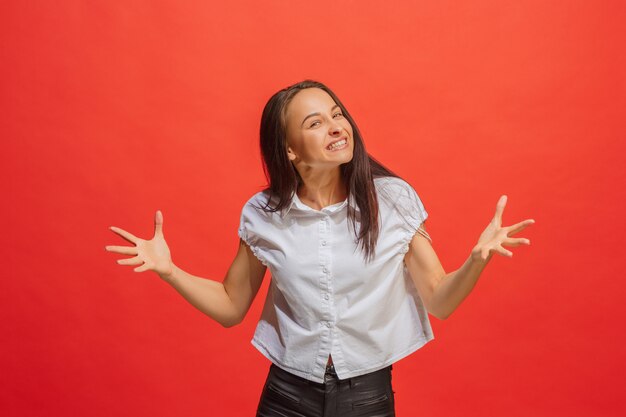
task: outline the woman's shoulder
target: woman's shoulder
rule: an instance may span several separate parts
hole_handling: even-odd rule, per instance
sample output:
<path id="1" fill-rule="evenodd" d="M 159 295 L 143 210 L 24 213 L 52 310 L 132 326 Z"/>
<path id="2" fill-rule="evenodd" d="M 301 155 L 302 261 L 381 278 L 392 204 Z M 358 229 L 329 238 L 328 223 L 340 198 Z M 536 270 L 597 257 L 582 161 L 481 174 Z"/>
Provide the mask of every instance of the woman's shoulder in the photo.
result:
<path id="1" fill-rule="evenodd" d="M 391 176 L 380 176 L 382 177 L 378 177 L 374 178 L 374 180 L 375 184 L 380 185 L 402 186 L 409 185 L 405 180 L 399 177 Z"/>
<path id="2" fill-rule="evenodd" d="M 268 203 L 269 202 L 270 194 L 268 190 L 267 189 L 263 189 L 263 190 L 257 192 L 253 194 L 249 197 L 245 203 L 245 205 L 258 205 L 256 204 L 261 203 L 264 205 Z"/>
<path id="3" fill-rule="evenodd" d="M 400 177 L 388 177 L 376 178 L 377 186 L 377 190 L 379 201 L 383 203 L 382 205 L 395 211 L 399 211 L 403 215 L 409 213 L 413 215 L 418 212 L 424 213 L 424 217 L 427 215 L 422 201 L 418 194 L 411 184 Z"/>
<path id="4" fill-rule="evenodd" d="M 389 176 L 383 177 L 378 177 L 374 179 L 375 186 L 378 193 L 384 197 L 388 197 L 394 199 L 409 195 L 415 192 L 413 188 L 408 182 L 403 179 L 399 177 Z"/>
<path id="5" fill-rule="evenodd" d="M 252 211 L 256 211 L 262 213 L 266 210 L 265 209 L 272 206 L 270 199 L 270 194 L 268 190 L 264 189 L 253 194 L 246 200 L 243 206 L 243 210 Z"/>
<path id="6" fill-rule="evenodd" d="M 281 220 L 280 212 L 275 210 L 278 203 L 277 197 L 272 195 L 268 189 L 265 189 L 255 193 L 250 197 L 247 200 L 244 204 L 242 210 L 242 215 L 250 217 L 261 218 L 267 222 L 280 222 Z"/>

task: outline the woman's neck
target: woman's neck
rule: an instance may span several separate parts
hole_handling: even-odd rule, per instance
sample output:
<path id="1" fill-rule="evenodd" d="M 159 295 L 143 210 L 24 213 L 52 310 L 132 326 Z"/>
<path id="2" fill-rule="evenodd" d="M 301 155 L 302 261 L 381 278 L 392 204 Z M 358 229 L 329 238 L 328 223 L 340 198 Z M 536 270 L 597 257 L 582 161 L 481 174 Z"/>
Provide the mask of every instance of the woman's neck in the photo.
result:
<path id="1" fill-rule="evenodd" d="M 320 210 L 325 207 L 344 201 L 347 197 L 347 191 L 338 168 L 336 171 L 317 174 L 312 173 L 301 175 L 303 182 L 300 186 L 297 193 L 301 201 L 315 209 Z"/>

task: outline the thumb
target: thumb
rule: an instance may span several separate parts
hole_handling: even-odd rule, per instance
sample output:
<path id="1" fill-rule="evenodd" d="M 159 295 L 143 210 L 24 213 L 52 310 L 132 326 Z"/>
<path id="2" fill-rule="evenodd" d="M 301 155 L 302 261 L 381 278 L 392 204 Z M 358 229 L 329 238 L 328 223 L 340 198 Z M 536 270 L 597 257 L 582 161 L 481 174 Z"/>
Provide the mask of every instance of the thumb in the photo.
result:
<path id="1" fill-rule="evenodd" d="M 163 224 L 163 216 L 161 211 L 157 209 L 155 216 L 155 236 L 159 235 L 159 236 L 163 237 L 163 232 L 162 228 Z"/>

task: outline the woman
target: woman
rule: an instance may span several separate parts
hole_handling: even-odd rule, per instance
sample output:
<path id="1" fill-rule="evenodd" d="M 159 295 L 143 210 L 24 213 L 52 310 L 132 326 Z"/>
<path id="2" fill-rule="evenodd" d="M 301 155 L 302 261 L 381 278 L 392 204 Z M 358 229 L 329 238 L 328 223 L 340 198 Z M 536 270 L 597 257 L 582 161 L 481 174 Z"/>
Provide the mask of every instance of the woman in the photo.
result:
<path id="1" fill-rule="evenodd" d="M 110 229 L 132 243 L 134 247 L 106 246 L 109 251 L 134 256 L 117 262 L 124 265 L 140 265 L 135 272 L 154 271 L 197 308 L 227 328 L 243 321 L 269 266 L 272 276 L 263 311 L 251 343 L 272 362 L 258 406 L 257 416 L 395 416 L 394 394 L 391 383 L 392 364 L 415 351 L 434 338 L 427 313 L 443 320 L 448 317 L 471 291 L 493 254 L 513 256 L 504 246 L 530 245 L 529 239 L 510 237 L 535 222 L 531 219 L 506 227 L 500 225 L 507 196 L 499 198 L 494 216 L 460 269 L 446 274 L 431 245 L 431 239 L 423 226 L 428 214 L 413 187 L 368 155 L 357 126 L 337 96 L 322 83 L 306 80 L 275 93 L 266 104 L 261 121 L 261 149 L 269 187 L 248 199 L 241 213 L 239 229 L 240 247 L 222 283 L 193 276 L 173 264 L 162 230 L 163 218 L 160 210 L 155 213 L 155 236 L 148 242 L 114 226 Z"/>

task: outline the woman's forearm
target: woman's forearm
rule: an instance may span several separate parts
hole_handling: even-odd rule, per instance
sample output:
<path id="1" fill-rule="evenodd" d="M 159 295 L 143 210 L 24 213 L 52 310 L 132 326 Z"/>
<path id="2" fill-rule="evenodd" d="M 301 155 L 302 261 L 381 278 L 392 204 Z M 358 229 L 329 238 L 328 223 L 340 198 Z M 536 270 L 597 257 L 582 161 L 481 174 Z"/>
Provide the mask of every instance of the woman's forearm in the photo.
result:
<path id="1" fill-rule="evenodd" d="M 437 316 L 445 319 L 451 315 L 473 289 L 481 273 L 493 255 L 491 253 L 485 261 L 480 258 L 480 253 L 475 248 L 469 257 L 461 267 L 455 271 L 445 275 L 440 281 L 434 291 L 432 300 L 433 310 L 438 312 Z"/>
<path id="2" fill-rule="evenodd" d="M 231 327 L 238 323 L 236 310 L 222 283 L 212 280 L 194 276 L 186 272 L 174 265 L 171 274 L 160 277 L 165 281 L 183 296 L 186 300 L 203 313 L 220 323 L 225 327 Z"/>

